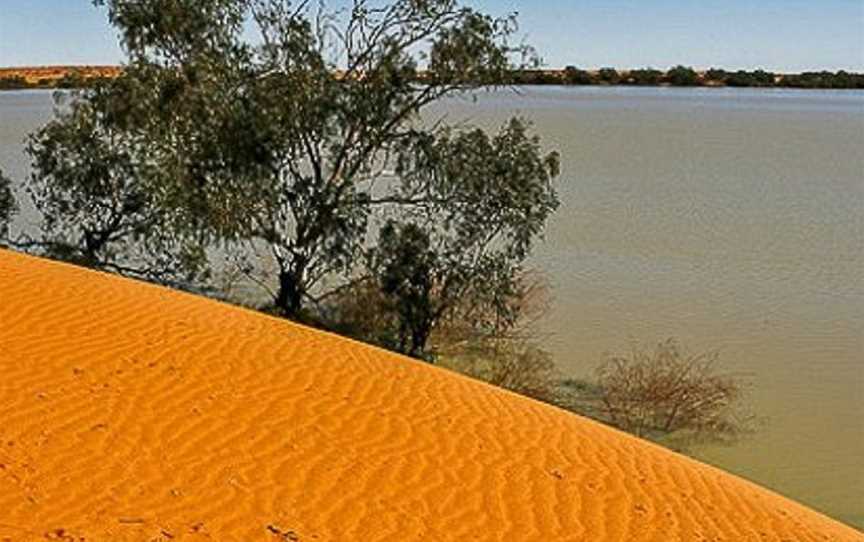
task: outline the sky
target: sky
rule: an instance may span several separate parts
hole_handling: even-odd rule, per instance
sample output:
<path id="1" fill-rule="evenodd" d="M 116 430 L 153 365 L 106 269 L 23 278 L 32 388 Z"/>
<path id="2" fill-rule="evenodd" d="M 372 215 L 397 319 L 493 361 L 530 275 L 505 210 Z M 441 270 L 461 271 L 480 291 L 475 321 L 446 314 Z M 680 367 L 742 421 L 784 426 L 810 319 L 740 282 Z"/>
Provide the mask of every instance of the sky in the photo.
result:
<path id="1" fill-rule="evenodd" d="M 520 32 L 530 44 L 534 45 L 549 68 L 571 65 L 587 68 L 610 66 L 618 68 L 653 67 L 663 69 L 679 64 L 702 68 L 750 69 L 761 68 L 782 72 L 822 69 L 864 71 L 864 0 L 467 0 L 467 4 L 492 14 L 519 12 Z M 104 10 L 93 7 L 90 0 L 0 0 L 0 66 L 63 64 L 119 64 L 124 59 L 115 32 L 108 24 Z"/>

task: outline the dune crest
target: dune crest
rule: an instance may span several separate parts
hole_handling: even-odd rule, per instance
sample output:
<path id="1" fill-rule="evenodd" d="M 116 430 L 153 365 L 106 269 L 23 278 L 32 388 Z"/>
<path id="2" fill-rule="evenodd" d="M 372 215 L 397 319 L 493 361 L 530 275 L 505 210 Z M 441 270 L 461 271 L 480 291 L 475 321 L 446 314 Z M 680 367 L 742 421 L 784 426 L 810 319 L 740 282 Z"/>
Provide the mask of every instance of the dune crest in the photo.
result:
<path id="1" fill-rule="evenodd" d="M 0 541 L 39 540 L 98 541 L 460 540 L 853 541 L 864 536 L 809 509 L 738 478 L 579 417 L 399 356 L 280 320 L 197 297 L 0 250 Z"/>

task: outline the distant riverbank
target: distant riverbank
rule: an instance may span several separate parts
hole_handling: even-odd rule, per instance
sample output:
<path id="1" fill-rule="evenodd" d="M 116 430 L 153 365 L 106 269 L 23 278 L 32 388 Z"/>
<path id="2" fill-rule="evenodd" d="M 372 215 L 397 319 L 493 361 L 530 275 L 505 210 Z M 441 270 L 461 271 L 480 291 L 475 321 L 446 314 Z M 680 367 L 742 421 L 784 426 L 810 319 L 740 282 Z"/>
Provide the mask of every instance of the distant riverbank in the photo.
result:
<path id="1" fill-rule="evenodd" d="M 565 69 L 533 70 L 512 71 L 508 82 L 513 85 L 615 86 L 671 87 L 700 87 L 838 89 L 864 89 L 864 74 L 841 71 L 816 71 L 791 74 L 780 74 L 762 70 L 744 71 L 730 71 L 714 68 L 702 71 L 683 66 L 677 66 L 664 72 L 653 68 L 622 70 L 611 68 L 587 70 L 569 66 Z M 119 66 L 44 66 L 32 67 L 0 68 L 0 90 L 50 89 L 83 87 L 95 81 L 117 77 L 122 73 L 123 68 Z M 417 75 L 418 82 L 423 82 L 428 76 L 420 71 Z"/>
<path id="2" fill-rule="evenodd" d="M 47 66 L 0 68 L 0 90 L 52 89 L 65 88 L 77 88 L 95 80 L 115 78 L 122 73 L 122 66 L 87 66 Z"/>

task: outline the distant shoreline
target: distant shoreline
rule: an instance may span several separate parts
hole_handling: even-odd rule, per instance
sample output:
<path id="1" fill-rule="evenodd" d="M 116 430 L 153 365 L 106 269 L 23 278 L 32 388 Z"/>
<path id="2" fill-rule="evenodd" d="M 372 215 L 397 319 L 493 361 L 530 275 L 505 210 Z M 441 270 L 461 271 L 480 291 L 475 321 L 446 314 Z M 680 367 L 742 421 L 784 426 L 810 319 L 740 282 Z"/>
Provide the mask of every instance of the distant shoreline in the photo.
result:
<path id="1" fill-rule="evenodd" d="M 558 86 L 667 87 L 734 88 L 776 88 L 822 90 L 856 89 L 864 90 L 864 73 L 822 71 L 779 74 L 762 70 L 746 71 L 729 71 L 718 69 L 698 71 L 680 65 L 665 72 L 651 68 L 622 70 L 603 68 L 595 70 L 584 70 L 570 66 L 564 69 L 532 70 L 512 71 L 506 83 L 517 86 Z M 63 89 L 82 88 L 95 81 L 116 78 L 122 74 L 123 66 L 101 65 L 86 65 L 62 66 L 44 66 L 0 68 L 0 90 Z M 428 76 L 422 72 L 417 75 L 420 82 Z"/>
<path id="2" fill-rule="evenodd" d="M 44 66 L 22 67 L 0 68 L 0 90 L 50 89 L 73 88 L 83 86 L 89 81 L 116 78 L 122 73 L 122 67 L 118 66 L 98 65 L 77 65 L 75 66 Z"/>

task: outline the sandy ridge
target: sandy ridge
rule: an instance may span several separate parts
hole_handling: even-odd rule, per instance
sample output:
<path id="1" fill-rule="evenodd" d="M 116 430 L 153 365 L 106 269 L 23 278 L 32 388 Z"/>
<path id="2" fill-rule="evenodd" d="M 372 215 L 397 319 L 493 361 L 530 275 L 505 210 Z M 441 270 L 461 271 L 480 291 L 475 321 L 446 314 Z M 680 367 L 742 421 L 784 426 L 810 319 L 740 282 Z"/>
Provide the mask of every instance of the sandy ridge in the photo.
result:
<path id="1" fill-rule="evenodd" d="M 37 540 L 115 541 L 230 540 L 472 540 L 841 541 L 864 540 L 862 534 L 748 482 L 573 415 L 458 376 L 363 345 L 230 306 L 73 267 L 0 251 L 0 541 Z"/>

